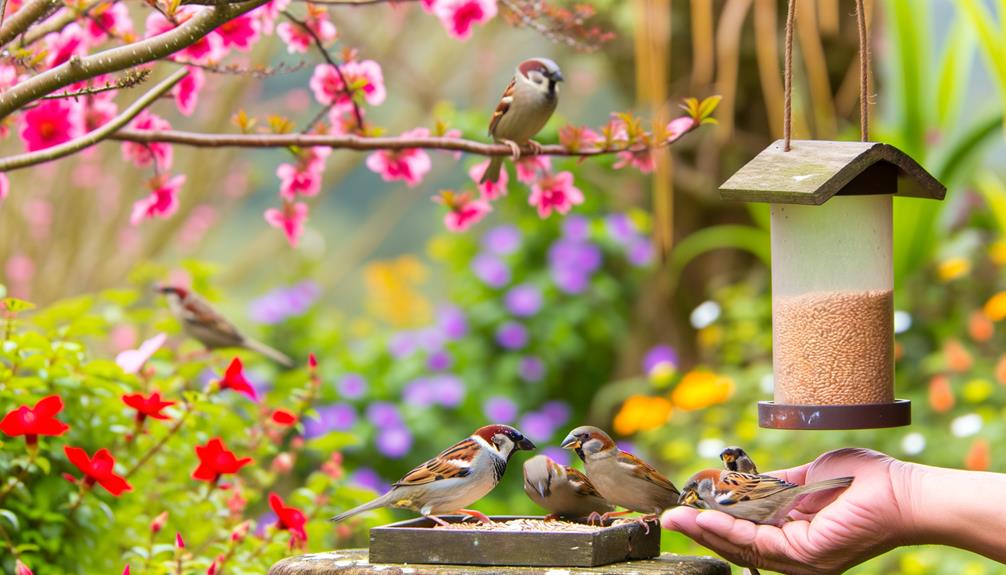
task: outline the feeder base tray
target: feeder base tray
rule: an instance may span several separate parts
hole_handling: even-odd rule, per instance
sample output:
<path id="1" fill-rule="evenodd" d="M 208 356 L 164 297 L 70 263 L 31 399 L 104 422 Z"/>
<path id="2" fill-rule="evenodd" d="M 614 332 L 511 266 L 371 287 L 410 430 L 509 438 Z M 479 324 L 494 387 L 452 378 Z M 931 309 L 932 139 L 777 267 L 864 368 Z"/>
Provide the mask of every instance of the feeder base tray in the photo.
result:
<path id="1" fill-rule="evenodd" d="M 290 557 L 277 562 L 269 571 L 269 575 L 572 575 L 573 571 L 565 569 L 519 566 L 514 567 L 496 566 L 402 565 L 370 564 L 366 549 L 352 549 Z M 576 568 L 575 575 L 731 575 L 730 566 L 724 561 L 710 557 L 685 556 L 666 553 L 654 559 L 633 561 L 596 568 Z"/>
<path id="2" fill-rule="evenodd" d="M 762 401 L 758 403 L 759 424 L 761 428 L 804 430 L 842 430 L 884 428 L 904 426 L 911 424 L 911 402 L 907 400 L 896 400 L 892 403 L 853 405 L 793 405 Z"/>

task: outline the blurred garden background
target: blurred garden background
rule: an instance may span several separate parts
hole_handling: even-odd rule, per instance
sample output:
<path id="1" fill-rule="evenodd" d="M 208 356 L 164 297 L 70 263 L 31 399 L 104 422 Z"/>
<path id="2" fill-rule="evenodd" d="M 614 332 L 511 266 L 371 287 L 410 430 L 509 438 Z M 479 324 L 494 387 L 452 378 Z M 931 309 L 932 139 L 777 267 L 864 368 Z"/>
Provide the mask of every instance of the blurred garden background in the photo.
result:
<path id="1" fill-rule="evenodd" d="M 410 515 L 380 510 L 334 526 L 326 518 L 371 497 L 416 465 L 487 422 L 512 423 L 557 461 L 570 460 L 556 445 L 576 424 L 598 424 L 680 484 L 694 471 L 715 465 L 724 445 L 742 444 L 764 470 L 801 464 L 832 448 L 860 445 L 926 464 L 1006 472 L 1006 4 L 982 0 L 866 1 L 872 48 L 871 139 L 901 147 L 948 187 L 947 201 L 895 200 L 897 395 L 914 401 L 911 428 L 839 432 L 759 430 L 756 403 L 772 393 L 768 214 L 766 206 L 724 203 L 716 187 L 782 133 L 782 29 L 786 3 L 778 0 L 471 1 L 485 13 L 466 35 L 416 1 L 353 6 L 294 2 L 285 9 L 302 20 L 331 22 L 330 53 L 353 63 L 376 62 L 385 98 L 357 97 L 375 136 L 421 129 L 483 141 L 490 116 L 517 62 L 536 55 L 555 59 L 565 74 L 558 111 L 537 140 L 570 143 L 568 126 L 604 126 L 615 113 L 633 113 L 649 131 L 682 114 L 676 105 L 687 97 L 721 96 L 714 120 L 653 153 L 539 159 L 543 171 L 571 173 L 584 201 L 543 219 L 527 200 L 537 170 L 521 174 L 509 165 L 509 191 L 485 218 L 461 232 L 444 229 L 445 207 L 431 200 L 442 190 L 473 190 L 484 157 L 416 150 L 413 179 L 383 177 L 372 152 L 332 150 L 317 194 L 303 197 L 311 212 L 294 246 L 262 216 L 277 203 L 277 168 L 305 150 L 173 147 L 173 174 L 185 174 L 175 209 L 156 218 L 135 217 L 152 174 L 129 159 L 128 143 L 108 142 L 63 160 L 12 172 L 0 204 L 0 290 L 5 299 L 0 352 L 0 413 L 58 394 L 68 430 L 29 449 L 23 437 L 0 436 L 0 571 L 13 574 L 16 558 L 40 573 L 200 573 L 260 574 L 287 553 L 366 546 L 368 527 Z M 198 132 L 296 131 L 325 111 L 311 78 L 323 61 L 315 50 L 295 51 L 296 39 L 258 29 L 262 37 L 209 70 L 190 116 L 164 97 L 150 109 L 174 128 Z M 858 140 L 858 48 L 853 1 L 800 0 L 795 33 L 794 138 Z M 299 366 L 288 371 L 249 351 L 200 352 L 150 287 L 161 282 L 190 285 L 248 334 L 290 354 Z M 853 573 L 1006 573 L 1005 567 L 964 552 L 928 547 L 896 550 L 856 568 Z M 85 481 L 65 446 L 108 450 L 131 489 L 116 496 Z M 519 454 L 498 489 L 474 507 L 488 514 L 542 513 L 521 491 Z M 216 439 L 246 462 L 217 482 L 193 479 L 198 447 Z M 156 392 L 173 405 L 139 411 L 122 396 Z M 126 9 L 139 37 L 151 9 L 143 3 L 105 1 Z M 665 551 L 709 553 L 678 533 L 663 533 Z M 3 155 L 22 152 L 22 124 L 6 123 Z M 252 391 L 223 375 L 238 356 Z M 162 63 L 153 68 L 158 79 L 178 67 Z"/>

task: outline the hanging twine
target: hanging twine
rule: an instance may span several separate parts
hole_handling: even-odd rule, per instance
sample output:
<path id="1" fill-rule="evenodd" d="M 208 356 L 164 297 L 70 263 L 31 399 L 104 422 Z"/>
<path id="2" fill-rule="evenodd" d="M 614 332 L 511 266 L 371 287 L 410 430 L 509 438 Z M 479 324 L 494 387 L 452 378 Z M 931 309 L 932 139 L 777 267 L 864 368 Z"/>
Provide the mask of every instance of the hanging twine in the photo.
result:
<path id="1" fill-rule="evenodd" d="M 792 115 L 792 63 L 793 29 L 796 11 L 796 0 L 789 0 L 785 33 L 784 64 L 784 117 L 783 121 L 784 143 L 784 151 L 790 151 Z"/>

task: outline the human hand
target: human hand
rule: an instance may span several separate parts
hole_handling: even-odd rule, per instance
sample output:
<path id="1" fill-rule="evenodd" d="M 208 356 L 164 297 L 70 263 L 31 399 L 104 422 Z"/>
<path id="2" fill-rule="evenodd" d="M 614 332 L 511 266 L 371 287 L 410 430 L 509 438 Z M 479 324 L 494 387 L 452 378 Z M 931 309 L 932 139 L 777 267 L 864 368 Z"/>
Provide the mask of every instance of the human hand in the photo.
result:
<path id="1" fill-rule="evenodd" d="M 906 483 L 911 481 L 908 465 L 879 452 L 862 449 L 841 449 L 823 455 L 813 462 L 800 467 L 769 473 L 797 485 L 844 476 L 856 477 L 851 486 L 844 491 L 815 494 L 806 497 L 791 514 L 795 520 L 778 527 L 740 520 L 718 511 L 701 511 L 686 507 L 677 507 L 664 512 L 661 522 L 664 528 L 681 532 L 739 565 L 759 567 L 795 575 L 839 572 L 900 545 L 908 543 L 907 537 L 914 527 L 900 500 L 907 492 Z"/>

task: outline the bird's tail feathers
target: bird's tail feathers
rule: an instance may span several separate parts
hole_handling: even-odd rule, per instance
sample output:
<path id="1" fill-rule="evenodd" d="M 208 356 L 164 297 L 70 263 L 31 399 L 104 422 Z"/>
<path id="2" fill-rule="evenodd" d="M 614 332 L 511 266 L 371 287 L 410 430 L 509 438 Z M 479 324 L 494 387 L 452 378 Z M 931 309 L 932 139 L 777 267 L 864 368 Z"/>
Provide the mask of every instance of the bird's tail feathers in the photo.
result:
<path id="1" fill-rule="evenodd" d="M 851 484 L 854 478 L 852 477 L 840 477 L 804 485 L 801 490 L 802 494 L 812 493 L 831 489 L 847 487 Z"/>
<path id="2" fill-rule="evenodd" d="M 494 156 L 487 167 L 480 181 L 480 184 L 488 182 L 496 183 L 499 179 L 501 170 L 503 163 L 503 158 L 499 156 Z"/>
<path id="3" fill-rule="evenodd" d="M 337 523 L 361 513 L 386 506 L 389 502 L 390 498 L 390 491 L 389 493 L 363 504 L 338 514 L 329 519 L 329 521 Z"/>
<path id="4" fill-rule="evenodd" d="M 295 365 L 288 356 L 281 352 L 260 342 L 246 338 L 242 345 L 246 348 L 264 356 L 287 368 L 291 368 Z"/>

